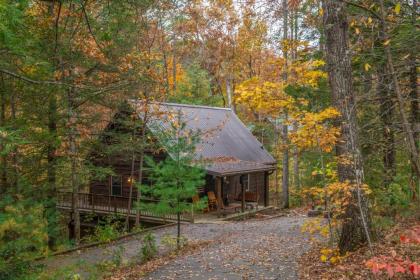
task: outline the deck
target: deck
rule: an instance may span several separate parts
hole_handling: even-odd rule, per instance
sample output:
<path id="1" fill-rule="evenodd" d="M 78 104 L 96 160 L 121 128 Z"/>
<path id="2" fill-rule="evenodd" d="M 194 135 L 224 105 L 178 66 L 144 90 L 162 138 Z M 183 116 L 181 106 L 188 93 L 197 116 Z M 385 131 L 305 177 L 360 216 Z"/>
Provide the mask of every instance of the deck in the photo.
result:
<path id="1" fill-rule="evenodd" d="M 89 213 L 107 215 L 118 215 L 127 216 L 129 209 L 128 211 L 129 198 L 127 197 L 96 194 L 88 193 L 78 193 L 78 208 L 80 213 Z M 140 210 L 140 219 L 149 221 L 168 222 L 176 221 L 177 217 L 176 213 L 160 213 L 156 211 L 148 210 Z M 63 210 L 72 211 L 72 199 L 73 195 L 72 192 L 58 192 L 57 197 L 57 208 Z M 194 222 L 194 211 L 193 204 L 191 204 L 191 211 L 188 213 L 181 213 L 181 221 L 188 222 Z M 136 198 L 132 198 L 130 214 L 131 219 L 136 217 Z M 141 198 L 141 203 L 148 204 L 155 204 L 159 201 L 145 198 Z"/>

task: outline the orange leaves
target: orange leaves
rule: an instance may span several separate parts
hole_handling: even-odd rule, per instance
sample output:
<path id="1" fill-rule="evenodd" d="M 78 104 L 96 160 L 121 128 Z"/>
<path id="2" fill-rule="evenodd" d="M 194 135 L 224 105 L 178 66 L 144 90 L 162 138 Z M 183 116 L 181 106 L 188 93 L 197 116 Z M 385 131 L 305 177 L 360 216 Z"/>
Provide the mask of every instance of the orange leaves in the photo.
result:
<path id="1" fill-rule="evenodd" d="M 397 274 L 411 274 L 414 276 L 420 276 L 420 265 L 407 259 L 403 259 L 403 258 L 396 255 L 395 250 L 393 256 L 383 256 L 375 257 L 367 261 L 366 261 L 365 265 L 371 270 L 373 274 L 377 275 L 385 272 L 388 276 L 392 278 Z"/>
<path id="2" fill-rule="evenodd" d="M 400 236 L 400 239 L 401 243 L 405 243 L 420 244 L 420 226 L 416 226 L 406 232 L 406 234 Z"/>
<path id="3" fill-rule="evenodd" d="M 420 275 L 420 264 L 412 261 L 408 258 L 404 258 L 401 256 L 399 256 L 395 250 L 390 250 L 390 256 L 386 256 L 382 255 L 369 259 L 365 264 L 375 275 L 380 274 L 384 272 L 391 278 L 398 274 L 410 274 L 415 277 Z M 410 229 L 406 231 L 403 235 L 400 235 L 400 239 L 401 243 L 406 244 L 414 244 L 415 248 L 420 244 L 420 226 L 415 226 Z"/>

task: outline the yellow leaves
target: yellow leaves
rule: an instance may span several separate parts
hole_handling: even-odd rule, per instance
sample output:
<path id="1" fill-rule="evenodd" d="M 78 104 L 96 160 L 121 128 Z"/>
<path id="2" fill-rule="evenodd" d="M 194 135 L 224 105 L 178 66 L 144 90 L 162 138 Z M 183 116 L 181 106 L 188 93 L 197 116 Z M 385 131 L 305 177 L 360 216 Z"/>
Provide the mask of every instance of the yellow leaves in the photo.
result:
<path id="1" fill-rule="evenodd" d="M 385 46 L 389 45 L 389 44 L 391 41 L 391 39 L 386 40 L 383 44 Z"/>
<path id="2" fill-rule="evenodd" d="M 263 81 L 260 77 L 255 77 L 241 83 L 236 89 L 235 96 L 237 103 L 246 105 L 255 109 L 259 112 L 272 116 L 278 116 L 283 110 L 293 110 L 293 99 L 284 93 L 284 83 L 276 83 L 267 81 Z"/>
<path id="3" fill-rule="evenodd" d="M 367 72 L 371 69 L 371 65 L 369 63 L 365 63 L 364 66 L 365 71 Z"/>
<path id="4" fill-rule="evenodd" d="M 397 3 L 395 6 L 394 10 L 397 15 L 400 13 L 401 7 L 401 3 Z"/>
<path id="5" fill-rule="evenodd" d="M 340 114 L 334 107 L 330 107 L 318 113 L 305 112 L 297 120 L 299 125 L 298 130 L 290 134 L 291 142 L 296 145 L 301 149 L 310 149 L 319 147 L 323 152 L 330 152 L 335 145 L 339 135 L 339 129 L 328 123 L 331 120 L 337 118 Z"/>
<path id="6" fill-rule="evenodd" d="M 333 253 L 333 250 L 329 248 L 324 248 L 320 250 L 320 253 L 323 255 L 329 255 Z"/>
<path id="7" fill-rule="evenodd" d="M 360 33 L 360 29 L 356 27 L 355 30 L 355 32 L 358 36 Z"/>
<path id="8" fill-rule="evenodd" d="M 339 253 L 338 249 L 322 248 L 320 251 L 321 254 L 320 259 L 323 262 L 327 262 L 328 260 L 331 264 L 335 264 L 339 262 L 343 257 L 339 255 Z"/>
<path id="9" fill-rule="evenodd" d="M 313 61 L 312 62 L 312 67 L 320 67 L 325 65 L 325 61 L 323 60 L 315 60 Z"/>

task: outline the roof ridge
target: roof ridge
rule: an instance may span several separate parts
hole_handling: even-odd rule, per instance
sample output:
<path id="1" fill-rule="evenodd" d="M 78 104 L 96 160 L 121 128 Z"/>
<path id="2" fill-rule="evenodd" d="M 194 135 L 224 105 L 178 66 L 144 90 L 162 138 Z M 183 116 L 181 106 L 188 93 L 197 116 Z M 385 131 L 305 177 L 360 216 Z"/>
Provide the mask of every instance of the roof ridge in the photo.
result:
<path id="1" fill-rule="evenodd" d="M 217 110 L 222 110 L 231 111 L 231 108 L 219 107 L 207 106 L 203 105 L 185 104 L 179 103 L 165 102 L 153 101 L 149 101 L 149 104 L 156 104 L 168 106 L 188 107 L 193 108 L 214 109 Z M 139 100 L 141 103 L 142 99 L 134 99 L 133 101 L 137 103 Z"/>

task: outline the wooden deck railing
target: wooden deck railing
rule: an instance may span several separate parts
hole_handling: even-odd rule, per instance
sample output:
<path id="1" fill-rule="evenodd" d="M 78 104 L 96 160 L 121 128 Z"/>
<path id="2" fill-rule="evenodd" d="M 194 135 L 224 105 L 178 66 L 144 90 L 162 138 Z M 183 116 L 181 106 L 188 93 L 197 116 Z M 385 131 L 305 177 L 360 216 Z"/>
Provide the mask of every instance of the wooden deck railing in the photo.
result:
<path id="1" fill-rule="evenodd" d="M 127 215 L 129 198 L 121 196 L 115 196 L 87 193 L 78 193 L 78 207 L 79 211 L 97 213 L 114 214 Z M 154 207 L 147 208 L 148 204 L 152 205 L 158 203 L 158 200 L 155 200 L 147 198 L 141 198 L 140 203 L 144 205 L 142 210 L 140 212 L 141 217 L 153 218 L 165 221 L 167 220 L 172 221 L 176 220 L 177 218 L 176 212 L 170 213 L 160 213 L 152 209 Z M 57 192 L 57 207 L 64 209 L 72 209 L 72 192 Z M 184 221 L 193 222 L 194 218 L 193 207 L 191 203 L 191 212 L 181 214 L 181 220 Z M 137 199 L 133 196 L 131 205 L 130 216 L 136 217 L 136 209 Z"/>

